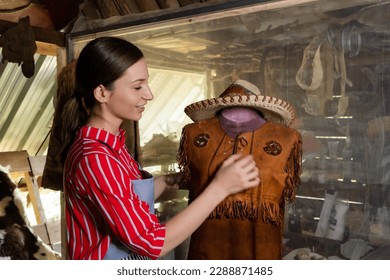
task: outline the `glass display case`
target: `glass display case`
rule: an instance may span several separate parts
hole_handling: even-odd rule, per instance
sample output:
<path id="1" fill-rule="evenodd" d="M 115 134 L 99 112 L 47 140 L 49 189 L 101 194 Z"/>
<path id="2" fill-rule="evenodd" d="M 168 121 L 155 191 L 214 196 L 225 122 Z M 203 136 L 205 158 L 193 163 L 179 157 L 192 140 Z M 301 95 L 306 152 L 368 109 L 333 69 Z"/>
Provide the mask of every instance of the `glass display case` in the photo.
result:
<path id="1" fill-rule="evenodd" d="M 150 84 L 155 97 L 145 112 L 140 124 L 141 144 L 146 168 L 156 174 L 177 172 L 176 154 L 182 127 L 192 121 L 184 114 L 184 108 L 191 103 L 211 97 L 217 97 L 234 79 L 244 79 L 258 86 L 262 94 L 281 98 L 293 105 L 296 113 L 296 119 L 292 126 L 302 134 L 303 148 L 301 181 L 294 202 L 285 205 L 284 234 L 284 259 L 388 259 L 390 254 L 390 25 L 388 20 L 390 12 L 390 1 L 359 0 L 351 1 L 249 1 L 243 0 L 177 10 L 150 12 L 140 17 L 130 15 L 113 20 L 85 21 L 69 37 L 69 59 L 75 58 L 84 45 L 93 38 L 103 36 L 120 36 L 138 45 L 143 51 L 150 67 Z M 155 208 L 165 209 L 160 213 L 163 219 L 181 209 L 186 202 L 186 191 L 167 195 Z"/>

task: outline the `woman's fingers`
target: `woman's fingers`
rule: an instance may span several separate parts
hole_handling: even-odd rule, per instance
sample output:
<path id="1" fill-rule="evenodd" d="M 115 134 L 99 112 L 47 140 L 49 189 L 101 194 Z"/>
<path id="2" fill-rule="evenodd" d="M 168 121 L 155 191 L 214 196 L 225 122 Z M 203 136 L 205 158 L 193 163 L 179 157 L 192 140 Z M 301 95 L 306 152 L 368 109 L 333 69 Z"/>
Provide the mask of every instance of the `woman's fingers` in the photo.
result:
<path id="1" fill-rule="evenodd" d="M 240 160 L 241 157 L 242 159 L 242 155 L 240 154 L 234 154 L 232 155 L 225 160 L 222 164 L 222 166 L 228 166 Z"/>
<path id="2" fill-rule="evenodd" d="M 232 193 L 238 192 L 249 188 L 258 186 L 260 182 L 259 175 L 259 171 L 254 160 L 252 155 L 248 155 L 244 156 L 239 154 L 235 154 L 226 159 L 222 165 L 219 174 L 220 179 L 224 180 L 227 184 L 231 186 L 229 192 Z"/>

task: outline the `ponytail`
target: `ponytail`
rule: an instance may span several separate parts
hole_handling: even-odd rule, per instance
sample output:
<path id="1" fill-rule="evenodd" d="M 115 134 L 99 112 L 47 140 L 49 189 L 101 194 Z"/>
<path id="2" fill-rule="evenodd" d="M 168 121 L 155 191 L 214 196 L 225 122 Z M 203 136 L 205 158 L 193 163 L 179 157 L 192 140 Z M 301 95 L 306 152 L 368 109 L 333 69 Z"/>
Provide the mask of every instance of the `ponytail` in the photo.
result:
<path id="1" fill-rule="evenodd" d="M 60 162 L 64 163 L 68 152 L 70 147 L 76 136 L 77 131 L 87 122 L 88 118 L 88 114 L 82 103 L 82 99 L 80 98 L 80 94 L 75 91 L 69 100 L 65 103 L 62 114 L 62 132 L 61 130 L 62 149 L 60 155 Z"/>

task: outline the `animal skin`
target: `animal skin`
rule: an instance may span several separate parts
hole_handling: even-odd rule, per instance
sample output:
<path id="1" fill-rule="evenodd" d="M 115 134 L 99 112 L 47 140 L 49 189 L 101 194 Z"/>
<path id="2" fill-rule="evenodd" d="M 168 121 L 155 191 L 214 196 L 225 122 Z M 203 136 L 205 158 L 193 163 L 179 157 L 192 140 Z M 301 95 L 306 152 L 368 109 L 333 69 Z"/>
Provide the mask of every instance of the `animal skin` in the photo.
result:
<path id="1" fill-rule="evenodd" d="M 0 44 L 3 48 L 2 49 L 2 64 L 6 61 L 14 63 L 18 63 L 19 67 L 21 65 L 23 75 L 27 78 L 29 78 L 33 76 L 35 72 L 35 68 L 34 55 L 37 49 L 34 32 L 30 24 L 30 19 L 27 15 L 27 17 L 21 18 L 20 19 L 17 25 L 7 30 L 4 35 L 0 37 Z"/>
<path id="2" fill-rule="evenodd" d="M 20 191 L 10 178 L 7 171 L 4 167 L 0 166 L 0 259 L 23 260 L 52 260 L 59 259 L 59 254 L 54 251 L 47 245 L 32 231 L 26 218 L 26 214 L 22 206 Z"/>

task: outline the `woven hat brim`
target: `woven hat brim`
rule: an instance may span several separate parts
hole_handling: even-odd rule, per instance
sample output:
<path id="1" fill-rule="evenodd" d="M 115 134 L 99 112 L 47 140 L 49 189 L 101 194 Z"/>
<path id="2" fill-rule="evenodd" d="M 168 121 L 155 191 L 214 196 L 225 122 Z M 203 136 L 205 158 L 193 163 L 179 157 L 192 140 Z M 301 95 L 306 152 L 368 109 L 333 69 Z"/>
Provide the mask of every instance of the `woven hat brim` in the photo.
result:
<path id="1" fill-rule="evenodd" d="M 276 97 L 257 95 L 246 96 L 236 95 L 234 96 L 228 96 L 208 99 L 193 103 L 184 108 L 184 112 L 195 122 L 212 118 L 212 117 L 216 116 L 217 112 L 225 108 L 232 107 L 249 107 L 257 110 L 261 112 L 266 120 L 269 121 L 287 126 L 291 125 L 295 118 L 295 113 L 293 107 L 287 102 Z"/>

